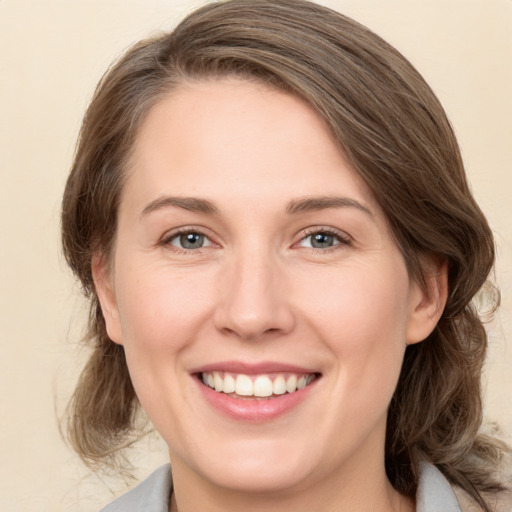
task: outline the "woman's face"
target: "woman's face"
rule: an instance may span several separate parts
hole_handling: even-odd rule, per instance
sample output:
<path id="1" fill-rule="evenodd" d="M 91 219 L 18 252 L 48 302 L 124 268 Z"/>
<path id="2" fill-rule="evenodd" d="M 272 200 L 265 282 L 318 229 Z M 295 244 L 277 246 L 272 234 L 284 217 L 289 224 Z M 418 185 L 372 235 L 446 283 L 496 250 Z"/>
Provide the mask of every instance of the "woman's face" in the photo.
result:
<path id="1" fill-rule="evenodd" d="M 429 299 L 409 278 L 403 257 L 390 236 L 384 215 L 357 174 L 351 169 L 318 116 L 300 99 L 258 84 L 229 79 L 183 85 L 151 109 L 138 135 L 121 200 L 112 272 L 107 273 L 102 261 L 96 258 L 93 270 L 111 338 L 124 346 L 130 373 L 140 402 L 169 447 L 175 479 L 183 475 L 225 488 L 253 491 L 282 490 L 383 467 L 386 414 L 398 377 L 406 345 L 425 338 L 436 323 L 427 313 Z"/>

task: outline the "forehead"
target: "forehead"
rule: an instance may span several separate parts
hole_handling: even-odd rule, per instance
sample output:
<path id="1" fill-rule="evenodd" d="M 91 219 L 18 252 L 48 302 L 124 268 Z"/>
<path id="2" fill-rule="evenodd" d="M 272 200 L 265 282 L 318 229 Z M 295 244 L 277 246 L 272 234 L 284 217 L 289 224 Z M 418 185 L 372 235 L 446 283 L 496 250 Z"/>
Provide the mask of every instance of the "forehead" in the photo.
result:
<path id="1" fill-rule="evenodd" d="M 210 196 L 214 199 L 229 196 L 256 200 L 264 191 L 266 202 L 273 193 L 274 199 L 297 196 L 322 195 L 333 192 L 333 188 L 369 203 L 375 203 L 368 188 L 349 164 L 324 122 L 310 106 L 299 98 L 268 86 L 235 78 L 182 84 L 151 108 L 139 131 L 130 163 L 126 187 L 138 195 L 153 196 L 160 194 Z"/>

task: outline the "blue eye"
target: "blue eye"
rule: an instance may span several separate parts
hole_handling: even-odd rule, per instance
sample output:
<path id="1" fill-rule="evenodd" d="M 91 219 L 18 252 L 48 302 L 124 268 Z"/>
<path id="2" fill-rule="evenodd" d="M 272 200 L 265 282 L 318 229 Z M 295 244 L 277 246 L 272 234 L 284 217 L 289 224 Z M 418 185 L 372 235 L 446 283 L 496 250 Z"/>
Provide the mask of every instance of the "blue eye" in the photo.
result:
<path id="1" fill-rule="evenodd" d="M 299 246 L 303 247 L 307 247 L 315 249 L 329 249 L 343 243 L 347 244 L 350 242 L 339 235 L 328 231 L 318 231 L 310 234 L 306 236 L 300 241 Z"/>
<path id="2" fill-rule="evenodd" d="M 175 235 L 171 238 L 169 240 L 170 245 L 183 249 L 190 250 L 199 249 L 211 245 L 211 243 L 206 236 L 200 233 L 192 231 L 188 231 L 190 232 L 185 232 Z"/>
<path id="3" fill-rule="evenodd" d="M 313 248 L 317 248 L 321 249 L 331 247 L 336 243 L 335 238 L 333 235 L 325 233 L 317 233 L 309 236 L 311 245 Z"/>

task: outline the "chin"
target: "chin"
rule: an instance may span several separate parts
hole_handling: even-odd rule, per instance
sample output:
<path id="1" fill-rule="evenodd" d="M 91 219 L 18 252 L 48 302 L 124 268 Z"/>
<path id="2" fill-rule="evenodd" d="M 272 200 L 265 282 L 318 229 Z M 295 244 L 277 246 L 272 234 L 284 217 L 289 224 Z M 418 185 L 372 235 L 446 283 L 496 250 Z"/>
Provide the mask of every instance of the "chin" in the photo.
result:
<path id="1" fill-rule="evenodd" d="M 222 464 L 217 468 L 208 468 L 206 478 L 219 487 L 242 493 L 273 494 L 277 494 L 300 487 L 303 482 L 307 481 L 312 472 L 308 468 L 289 461 L 274 461 L 271 457 L 267 460 L 260 458 L 250 460 L 238 461 L 228 464 Z"/>
<path id="2" fill-rule="evenodd" d="M 319 457 L 315 464 L 315 454 L 316 450 L 312 449 L 310 436 L 297 441 L 289 437 L 285 439 L 245 439 L 222 444 L 216 443 L 216 450 L 202 450 L 194 462 L 188 461 L 189 466 L 205 480 L 220 488 L 228 489 L 236 492 L 266 494 L 277 494 L 298 488 L 303 487 L 305 483 L 319 477 L 320 468 L 326 463 Z"/>

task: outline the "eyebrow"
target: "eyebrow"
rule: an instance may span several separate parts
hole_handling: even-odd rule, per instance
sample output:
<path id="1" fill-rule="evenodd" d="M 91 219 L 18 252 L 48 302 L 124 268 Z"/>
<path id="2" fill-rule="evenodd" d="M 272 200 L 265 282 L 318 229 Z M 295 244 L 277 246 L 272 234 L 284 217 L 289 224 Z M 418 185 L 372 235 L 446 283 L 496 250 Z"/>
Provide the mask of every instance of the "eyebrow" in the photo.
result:
<path id="1" fill-rule="evenodd" d="M 141 217 L 149 214 L 157 210 L 158 210 L 170 207 L 175 207 L 198 213 L 203 213 L 212 215 L 220 213 L 217 207 L 212 202 L 205 199 L 186 197 L 178 197 L 166 196 L 157 199 L 149 203 L 143 210 L 141 214 Z"/>
<path id="2" fill-rule="evenodd" d="M 361 203 L 354 199 L 340 196 L 321 196 L 319 197 L 308 197 L 291 201 L 286 208 L 286 212 L 289 214 L 295 214 L 316 211 L 333 208 L 342 208 L 346 207 L 355 208 L 361 211 L 374 219 L 374 215 L 370 209 Z"/>
<path id="3" fill-rule="evenodd" d="M 323 210 L 333 208 L 356 208 L 374 219 L 374 215 L 370 209 L 356 200 L 350 198 L 339 196 L 321 196 L 317 197 L 307 197 L 290 201 L 286 208 L 286 213 L 291 215 L 296 214 Z M 202 213 L 212 215 L 218 215 L 220 212 L 213 202 L 205 199 L 190 197 L 181 197 L 165 196 L 156 199 L 145 206 L 141 214 L 141 217 L 149 214 L 157 210 L 164 209 L 170 207 L 175 207 L 198 213 Z"/>

